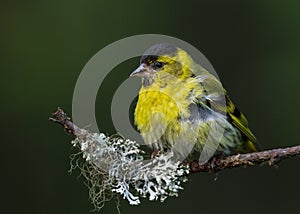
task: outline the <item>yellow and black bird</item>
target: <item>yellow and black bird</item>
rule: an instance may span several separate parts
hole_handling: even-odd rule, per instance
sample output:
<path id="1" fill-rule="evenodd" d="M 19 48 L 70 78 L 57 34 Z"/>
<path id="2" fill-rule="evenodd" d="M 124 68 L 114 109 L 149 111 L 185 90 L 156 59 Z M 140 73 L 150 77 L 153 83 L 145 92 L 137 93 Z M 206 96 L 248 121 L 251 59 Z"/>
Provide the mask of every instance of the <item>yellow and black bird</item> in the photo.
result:
<path id="1" fill-rule="evenodd" d="M 156 150 L 166 150 L 179 143 L 185 142 L 184 147 L 188 146 L 192 146 L 194 151 L 199 151 L 203 150 L 204 146 L 213 147 L 217 145 L 215 150 L 226 155 L 238 153 L 245 153 L 259 150 L 257 142 L 255 137 L 248 127 L 248 123 L 246 118 L 235 106 L 228 96 L 225 90 L 218 79 L 194 61 L 190 55 L 182 49 L 169 44 L 156 44 L 148 49 L 141 58 L 140 65 L 130 76 L 142 77 L 142 86 L 140 90 L 137 104 L 135 110 L 135 123 L 145 142 L 150 145 Z"/>

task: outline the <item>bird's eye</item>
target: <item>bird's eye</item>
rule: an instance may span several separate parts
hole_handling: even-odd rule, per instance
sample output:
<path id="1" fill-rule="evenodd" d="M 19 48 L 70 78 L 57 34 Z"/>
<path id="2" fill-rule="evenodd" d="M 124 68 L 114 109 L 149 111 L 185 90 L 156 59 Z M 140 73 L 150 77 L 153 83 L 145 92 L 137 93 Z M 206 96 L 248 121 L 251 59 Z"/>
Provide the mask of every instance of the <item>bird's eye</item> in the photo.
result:
<path id="1" fill-rule="evenodd" d="M 164 65 L 164 63 L 163 62 L 155 61 L 153 64 L 154 69 L 159 69 L 163 67 Z"/>

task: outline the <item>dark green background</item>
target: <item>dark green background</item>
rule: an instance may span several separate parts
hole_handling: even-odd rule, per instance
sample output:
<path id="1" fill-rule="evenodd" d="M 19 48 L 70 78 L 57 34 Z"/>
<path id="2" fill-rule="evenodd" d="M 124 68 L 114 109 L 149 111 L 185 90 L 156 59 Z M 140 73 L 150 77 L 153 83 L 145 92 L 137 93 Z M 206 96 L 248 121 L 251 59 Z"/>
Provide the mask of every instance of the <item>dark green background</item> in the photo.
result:
<path id="1" fill-rule="evenodd" d="M 195 46 L 210 60 L 235 103 L 247 115 L 251 127 L 265 149 L 299 144 L 299 120 L 300 40 L 300 4 L 295 1 L 217 1 L 135 1 L 32 1 L 2 1 L 0 9 L 1 37 L 0 43 L 1 57 L 1 108 L 1 213 L 88 213 L 93 208 L 90 204 L 87 189 L 81 179 L 77 179 L 78 173 L 69 174 L 69 155 L 77 151 L 70 144 L 71 136 L 66 134 L 60 126 L 48 122 L 48 117 L 59 105 L 71 114 L 72 93 L 77 79 L 83 67 L 92 56 L 105 46 L 119 39 L 137 34 L 150 33 L 164 34 L 180 38 Z M 129 206 L 126 201 L 121 200 L 121 213 L 201 213 L 205 214 L 222 213 L 285 213 L 298 212 L 300 199 L 299 191 L 300 169 L 300 158 L 294 158 L 280 163 L 278 168 L 265 166 L 230 170 L 220 172 L 216 182 L 213 175 L 197 174 L 190 176 L 191 181 L 185 184 L 185 190 L 181 192 L 178 198 L 170 198 L 164 203 L 143 201 L 139 207 Z M 132 70 L 139 63 L 136 59 L 119 66 L 107 79 L 97 100 L 97 119 L 104 132 L 114 133 L 113 127 L 110 117 L 110 100 L 113 94 L 112 88 L 117 86 Z M 108 203 L 102 213 L 115 213 L 114 203 Z"/>

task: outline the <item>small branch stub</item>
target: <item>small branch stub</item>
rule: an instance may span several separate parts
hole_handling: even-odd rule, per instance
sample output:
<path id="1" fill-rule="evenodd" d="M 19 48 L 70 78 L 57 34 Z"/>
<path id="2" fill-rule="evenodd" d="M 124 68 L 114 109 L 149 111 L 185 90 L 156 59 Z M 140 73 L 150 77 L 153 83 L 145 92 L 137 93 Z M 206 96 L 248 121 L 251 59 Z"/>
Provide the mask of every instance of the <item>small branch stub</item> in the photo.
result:
<path id="1" fill-rule="evenodd" d="M 72 134 L 78 137 L 79 136 L 85 135 L 87 131 L 78 127 L 78 126 L 74 124 L 64 111 L 59 107 L 58 107 L 56 111 L 57 112 L 52 113 L 52 115 L 53 116 L 49 117 L 50 122 L 51 121 L 59 124 L 62 125 L 67 132 Z"/>

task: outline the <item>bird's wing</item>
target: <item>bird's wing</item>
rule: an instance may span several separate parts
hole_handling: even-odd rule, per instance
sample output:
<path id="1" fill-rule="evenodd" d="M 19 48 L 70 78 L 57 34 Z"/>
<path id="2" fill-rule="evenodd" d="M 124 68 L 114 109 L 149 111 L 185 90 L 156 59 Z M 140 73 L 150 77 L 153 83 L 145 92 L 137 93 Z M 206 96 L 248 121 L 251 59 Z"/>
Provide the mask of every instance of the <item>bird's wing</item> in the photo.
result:
<path id="1" fill-rule="evenodd" d="M 203 93 L 198 97 L 198 106 L 205 106 L 210 109 L 214 112 L 217 112 L 223 115 L 227 115 L 227 120 L 235 127 L 239 130 L 244 138 L 246 137 L 249 140 L 254 143 L 256 142 L 256 138 L 248 127 L 248 122 L 245 116 L 238 110 L 230 99 L 222 85 L 220 81 L 216 77 L 209 73 L 209 72 L 199 65 L 196 66 L 195 72 L 196 78 L 199 78 L 199 83 L 202 88 Z M 201 112 L 201 110 L 198 111 Z"/>
<path id="2" fill-rule="evenodd" d="M 252 143 L 256 142 L 256 139 L 254 135 L 248 127 L 248 122 L 245 116 L 240 112 L 227 95 L 226 96 L 226 103 L 227 109 L 226 107 L 228 119 L 234 126 L 240 130 L 242 134 L 246 136 Z"/>

